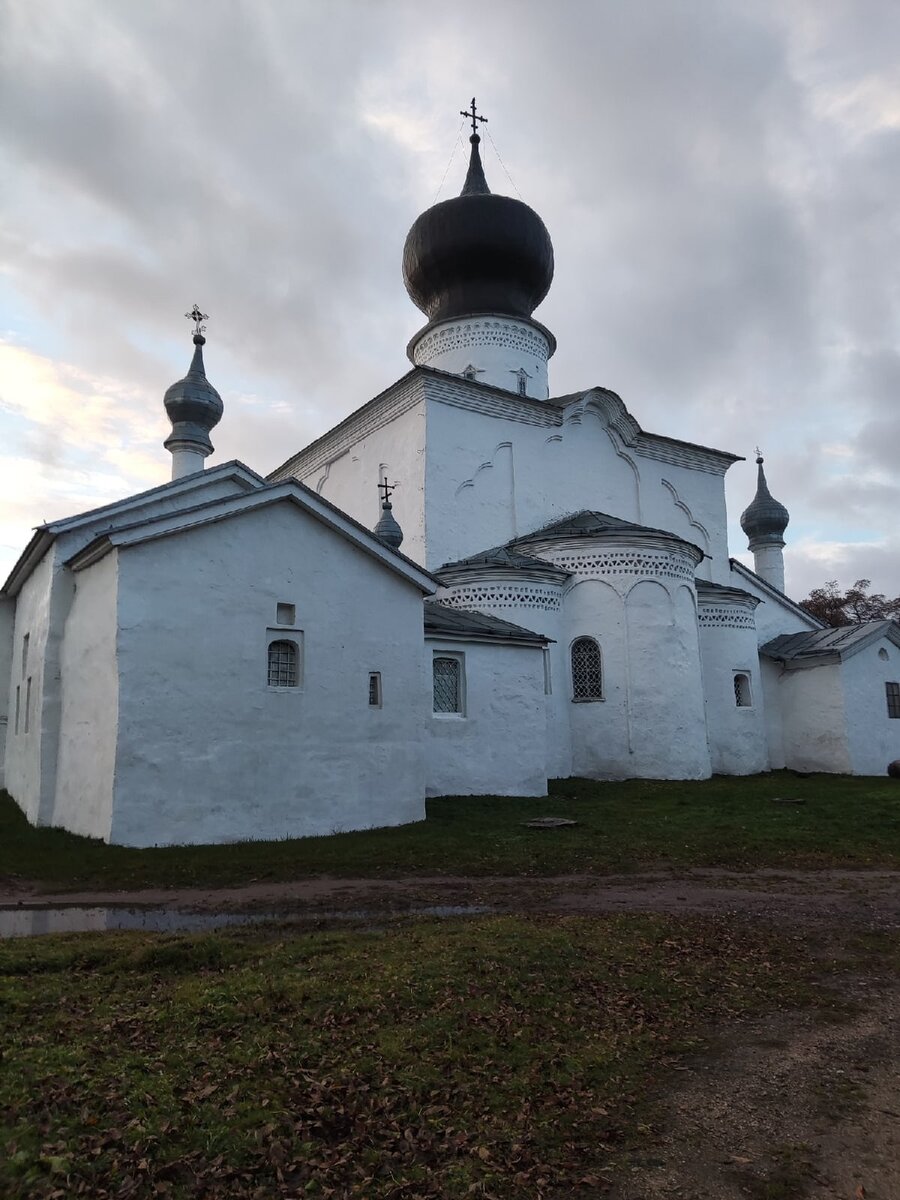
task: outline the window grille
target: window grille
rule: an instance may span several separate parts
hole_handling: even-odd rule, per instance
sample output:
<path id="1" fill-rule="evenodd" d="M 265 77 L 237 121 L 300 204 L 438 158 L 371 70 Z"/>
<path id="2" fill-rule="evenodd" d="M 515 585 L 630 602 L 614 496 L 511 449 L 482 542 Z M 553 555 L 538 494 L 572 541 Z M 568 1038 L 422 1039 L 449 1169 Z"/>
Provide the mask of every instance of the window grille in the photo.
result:
<path id="1" fill-rule="evenodd" d="M 369 685 L 368 702 L 370 706 L 380 707 L 382 702 L 381 693 L 381 676 L 379 672 L 371 672 L 369 675 Z"/>
<path id="2" fill-rule="evenodd" d="M 748 707 L 752 706 L 752 702 L 749 675 L 742 673 L 735 673 L 733 681 L 735 700 L 736 707 Z"/>
<path id="3" fill-rule="evenodd" d="M 433 661 L 433 712 L 438 713 L 461 713 L 460 660 L 449 657 L 435 657 Z"/>
<path id="4" fill-rule="evenodd" d="M 602 684 L 602 672 L 600 648 L 595 640 L 589 637 L 582 637 L 573 642 L 571 649 L 573 701 L 587 701 L 603 699 Z"/>
<path id="5" fill-rule="evenodd" d="M 296 643 L 288 640 L 277 640 L 270 643 L 268 647 L 268 687 L 293 688 L 298 686 L 299 666 L 298 648 Z"/>
<path id="6" fill-rule="evenodd" d="M 887 712 L 889 718 L 896 718 L 900 719 L 900 683 L 896 682 L 886 682 L 885 686 L 886 690 Z"/>

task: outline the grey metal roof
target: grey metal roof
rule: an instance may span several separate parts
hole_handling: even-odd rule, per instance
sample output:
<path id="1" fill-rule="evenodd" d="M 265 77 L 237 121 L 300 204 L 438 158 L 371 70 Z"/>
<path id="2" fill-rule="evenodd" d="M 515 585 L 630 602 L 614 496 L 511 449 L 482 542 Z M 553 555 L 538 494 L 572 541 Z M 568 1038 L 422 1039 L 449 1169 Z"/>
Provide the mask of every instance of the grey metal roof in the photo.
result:
<path id="1" fill-rule="evenodd" d="M 512 547 L 526 546 L 533 542 L 559 537 L 588 537 L 602 535 L 652 535 L 693 548 L 698 556 L 698 561 L 704 557 L 704 552 L 693 543 L 669 531 L 645 526 L 606 514 L 590 510 L 584 510 L 557 520 L 529 534 L 515 538 L 508 545 Z"/>
<path id="2" fill-rule="evenodd" d="M 782 662 L 796 664 L 842 661 L 882 637 L 887 637 L 900 647 L 900 624 L 890 620 L 881 620 L 843 627 L 829 627 L 822 629 L 778 636 L 762 646 L 760 652 L 768 657 Z"/>
<path id="3" fill-rule="evenodd" d="M 553 640 L 537 633 L 488 614 L 448 607 L 437 601 L 428 600 L 424 604 L 424 623 L 425 635 L 435 637 L 468 638 L 501 642 L 523 642 L 544 645 Z"/>
<path id="4" fill-rule="evenodd" d="M 758 456 L 756 460 L 758 468 L 757 490 L 753 500 L 740 516 L 740 524 L 749 541 L 751 549 L 758 545 L 771 544 L 779 545 L 783 543 L 783 535 L 789 522 L 789 513 L 785 506 L 773 498 L 768 488 L 763 466 L 763 456 Z"/>
<path id="5" fill-rule="evenodd" d="M 697 579 L 695 584 L 698 597 L 702 597 L 706 594 L 711 594 L 713 598 L 751 600 L 756 605 L 762 602 L 760 598 L 745 590 L 711 581 Z"/>
<path id="6" fill-rule="evenodd" d="M 528 569 L 561 578 L 567 577 L 568 572 L 545 560 L 515 550 L 511 544 L 498 546 L 453 562 L 444 564 L 437 572 L 489 566 L 517 569 Z"/>

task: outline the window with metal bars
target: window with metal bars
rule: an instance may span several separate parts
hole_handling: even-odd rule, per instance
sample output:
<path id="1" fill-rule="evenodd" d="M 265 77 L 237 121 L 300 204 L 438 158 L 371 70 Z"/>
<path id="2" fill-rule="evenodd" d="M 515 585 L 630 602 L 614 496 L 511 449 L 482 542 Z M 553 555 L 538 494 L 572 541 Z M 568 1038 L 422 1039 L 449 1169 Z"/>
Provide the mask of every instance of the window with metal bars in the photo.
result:
<path id="1" fill-rule="evenodd" d="M 573 642 L 571 648 L 572 696 L 574 702 L 603 700 L 601 651 L 597 642 L 591 637 L 580 637 Z"/>
<path id="2" fill-rule="evenodd" d="M 437 714 L 462 714 L 461 662 L 459 658 L 436 654 L 433 660 L 433 711 Z"/>
<path id="3" fill-rule="evenodd" d="M 736 707 L 752 707 L 752 699 L 749 676 L 744 673 L 735 673 L 733 680 L 735 703 Z"/>
<path id="4" fill-rule="evenodd" d="M 381 707 L 382 703 L 381 678 L 380 672 L 369 672 L 369 685 L 368 700 L 369 706 L 377 707 Z"/>
<path id="5" fill-rule="evenodd" d="M 900 683 L 896 682 L 886 682 L 885 685 L 886 690 L 887 714 L 889 718 L 900 718 Z"/>
<path id="6" fill-rule="evenodd" d="M 296 688 L 299 684 L 299 652 L 297 643 L 289 640 L 277 640 L 269 643 L 268 650 L 268 686 L 280 688 Z"/>

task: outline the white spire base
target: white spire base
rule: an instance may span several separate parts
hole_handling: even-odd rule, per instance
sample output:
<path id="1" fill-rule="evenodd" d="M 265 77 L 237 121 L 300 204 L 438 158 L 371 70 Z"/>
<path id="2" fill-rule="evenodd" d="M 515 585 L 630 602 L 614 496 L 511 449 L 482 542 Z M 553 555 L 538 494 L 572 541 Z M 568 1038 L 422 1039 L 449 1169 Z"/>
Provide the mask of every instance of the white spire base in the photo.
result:
<path id="1" fill-rule="evenodd" d="M 408 348 L 408 355 L 415 366 L 428 366 L 535 399 L 545 400 L 549 397 L 548 360 L 556 348 L 553 336 L 536 322 L 499 315 L 482 314 L 448 320 L 428 327 L 413 338 Z"/>
<path id="2" fill-rule="evenodd" d="M 172 473 L 171 477 L 173 481 L 198 472 L 204 469 L 206 455 L 195 449 L 172 449 Z"/>
<path id="3" fill-rule="evenodd" d="M 784 543 L 759 545 L 751 548 L 754 555 L 754 571 L 764 580 L 779 591 L 785 593 L 785 579 L 783 553 L 783 547 Z"/>

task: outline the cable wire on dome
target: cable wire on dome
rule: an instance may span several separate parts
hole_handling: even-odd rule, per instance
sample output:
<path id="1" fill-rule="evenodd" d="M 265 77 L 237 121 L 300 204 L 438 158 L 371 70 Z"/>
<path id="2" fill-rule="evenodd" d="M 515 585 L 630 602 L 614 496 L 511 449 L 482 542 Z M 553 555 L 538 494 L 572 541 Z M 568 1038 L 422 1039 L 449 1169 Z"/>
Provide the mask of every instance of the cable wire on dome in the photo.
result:
<path id="1" fill-rule="evenodd" d="M 465 119 L 460 122 L 450 157 L 432 202 L 432 206 L 436 203 L 443 187 L 457 150 L 462 144 L 460 135 Z"/>
<path id="2" fill-rule="evenodd" d="M 524 198 L 516 185 L 504 163 L 494 140 L 489 130 L 483 131 L 487 134 L 488 138 L 502 168 L 514 190 L 521 201 L 525 203 Z"/>

